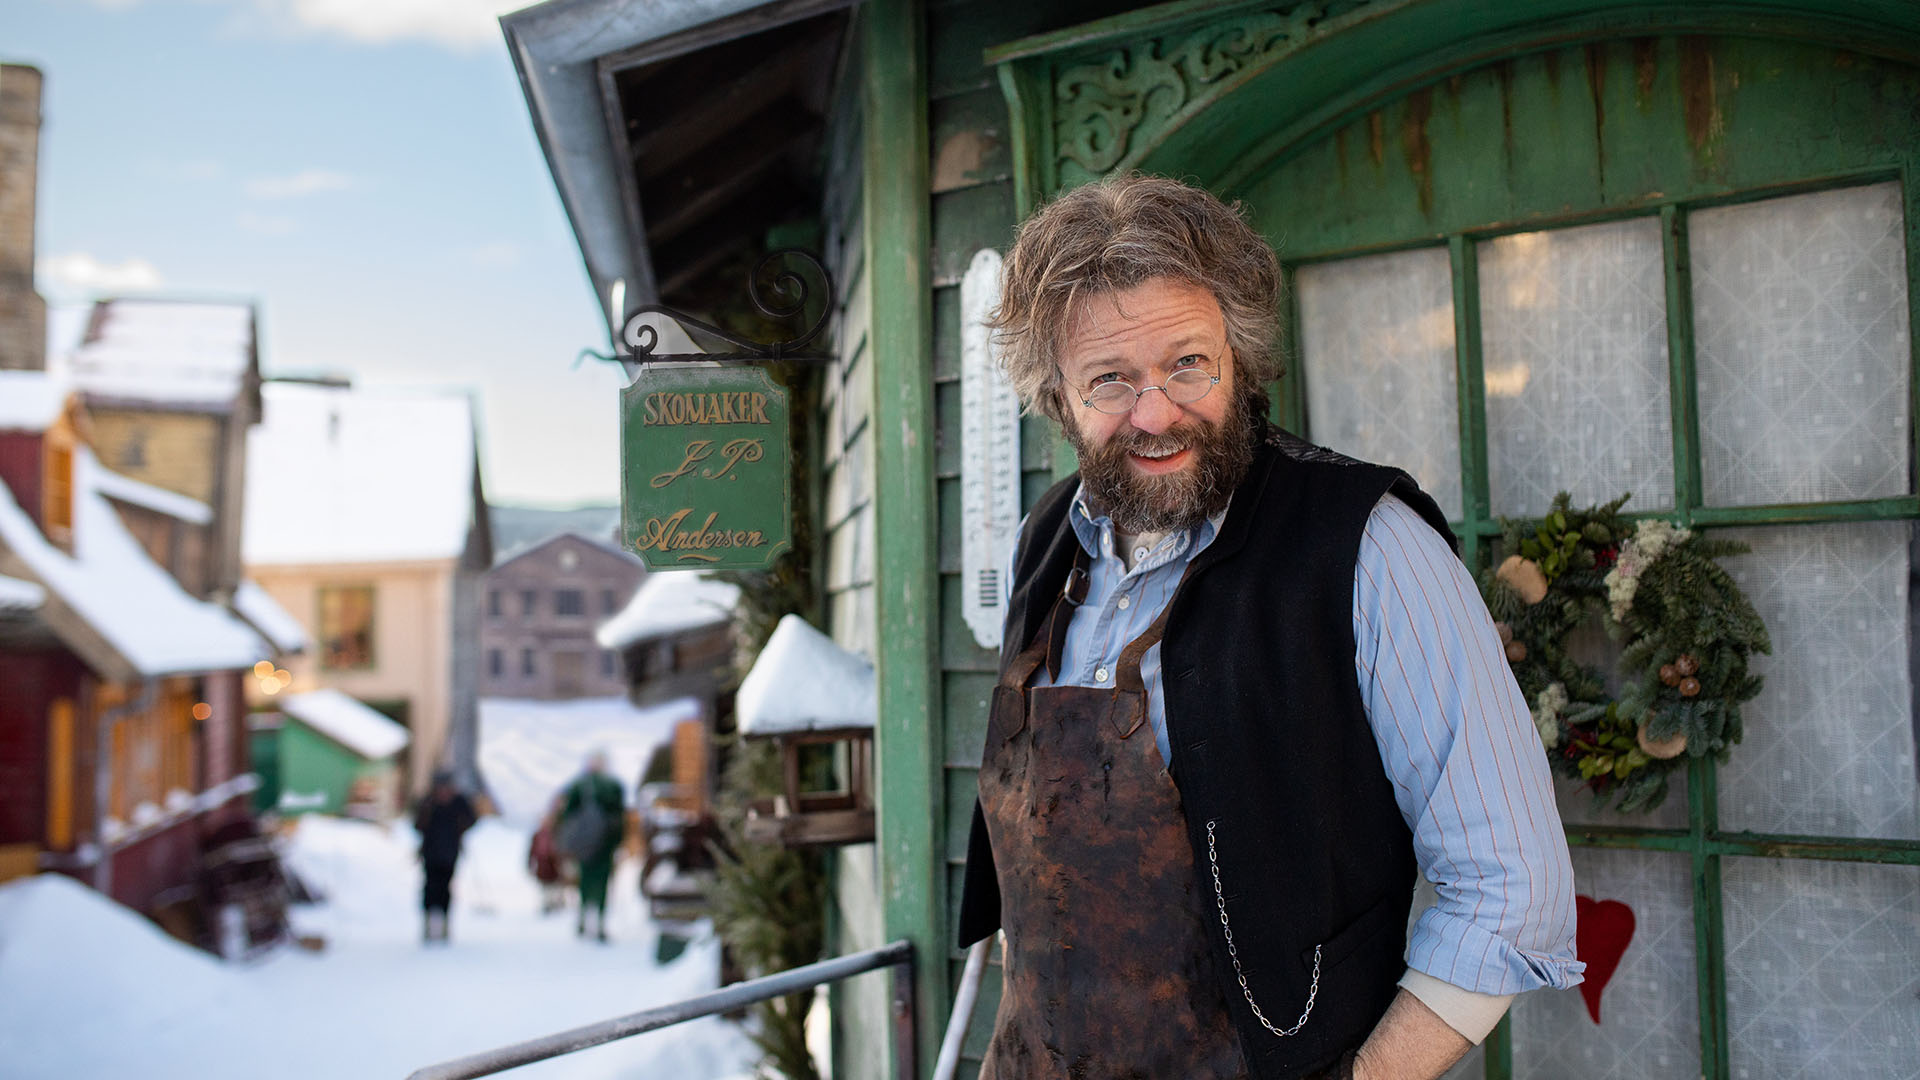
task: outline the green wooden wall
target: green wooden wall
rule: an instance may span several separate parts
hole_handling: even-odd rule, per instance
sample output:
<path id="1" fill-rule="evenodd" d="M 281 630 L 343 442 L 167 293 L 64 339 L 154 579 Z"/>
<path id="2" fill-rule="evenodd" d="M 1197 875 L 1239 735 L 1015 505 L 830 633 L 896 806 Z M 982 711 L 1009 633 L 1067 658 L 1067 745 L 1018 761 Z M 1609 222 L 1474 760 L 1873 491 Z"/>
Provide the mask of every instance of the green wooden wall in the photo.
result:
<path id="1" fill-rule="evenodd" d="M 373 767 L 358 755 L 292 717 L 288 717 L 279 733 L 280 791 L 300 796 L 323 792 L 327 797 L 326 804 L 318 806 L 304 806 L 294 812 L 342 813 L 352 782 L 362 771 Z"/>
<path id="2" fill-rule="evenodd" d="M 975 252 L 987 247 L 1006 252 L 1017 218 L 1007 109 L 994 71 L 982 61 L 986 47 L 1103 16 L 1129 5 L 1078 0 L 1039 0 L 1018 4 L 971 0 L 928 4 L 926 20 L 928 42 L 929 206 L 931 232 L 932 376 L 939 578 L 937 735 L 941 782 L 940 821 L 941 925 L 937 927 L 948 987 L 956 985 L 965 954 L 953 945 L 961 877 L 985 731 L 986 710 L 997 668 L 997 651 L 978 647 L 961 615 L 960 450 L 960 281 Z M 1032 417 L 1023 421 L 1023 504 L 1029 504 L 1052 483 L 1054 434 L 1050 422 Z M 998 1002 L 998 968 L 991 969 L 979 1000 L 960 1075 L 975 1075 Z M 943 1024 L 951 991 L 937 1010 Z"/>
<path id="3" fill-rule="evenodd" d="M 837 360 L 824 371 L 816 438 L 822 543 L 815 577 L 823 583 L 827 632 L 840 644 L 871 659 L 876 657 L 874 510 L 873 358 L 869 340 L 873 296 L 865 256 L 865 208 L 862 163 L 863 132 L 861 102 L 863 18 L 856 12 L 846 41 L 848 60 L 834 92 L 825 149 L 822 218 L 823 257 L 834 278 L 836 311 L 830 328 L 832 350 Z M 889 987 L 885 974 L 871 974 L 834 985 L 829 992 L 833 1021 L 833 1074 L 842 1080 L 883 1080 L 887 1073 Z M 832 897 L 829 913 L 829 953 L 844 954 L 873 948 L 889 940 L 884 923 L 875 844 L 861 844 L 835 849 L 829 854 Z"/>

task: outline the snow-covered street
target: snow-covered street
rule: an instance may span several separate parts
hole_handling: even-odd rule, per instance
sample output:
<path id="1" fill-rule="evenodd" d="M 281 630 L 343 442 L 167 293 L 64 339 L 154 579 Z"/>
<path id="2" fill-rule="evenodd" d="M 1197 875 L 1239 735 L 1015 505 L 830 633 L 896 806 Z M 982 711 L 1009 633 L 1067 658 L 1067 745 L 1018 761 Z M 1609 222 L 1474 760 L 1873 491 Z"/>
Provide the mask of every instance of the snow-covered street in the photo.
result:
<path id="1" fill-rule="evenodd" d="M 328 900 L 293 912 L 296 928 L 325 937 L 324 952 L 282 947 L 252 965 L 229 965 L 171 940 L 150 924 L 69 880 L 46 874 L 0 886 L 0 1075 L 11 1080 L 71 1080 L 84 1077 L 225 1078 L 399 1078 L 427 1064 L 695 995 L 716 985 L 718 946 L 703 924 L 684 953 L 664 965 L 656 962 L 661 930 L 645 915 L 632 862 L 622 862 L 612 885 L 607 946 L 575 938 L 572 910 L 542 916 L 538 886 L 524 868 L 528 839 L 539 809 L 594 745 L 608 748 L 616 774 L 631 785 L 651 748 L 687 713 L 680 705 L 640 711 L 615 701 L 557 703 L 486 701 L 482 708 L 483 760 L 503 813 L 470 831 L 455 882 L 451 945 L 422 947 L 412 827 L 308 816 L 285 845 L 287 862 Z M 756 1053 L 737 1026 L 709 1018 L 513 1072 L 514 1077 L 719 1079 L 744 1074 Z"/>

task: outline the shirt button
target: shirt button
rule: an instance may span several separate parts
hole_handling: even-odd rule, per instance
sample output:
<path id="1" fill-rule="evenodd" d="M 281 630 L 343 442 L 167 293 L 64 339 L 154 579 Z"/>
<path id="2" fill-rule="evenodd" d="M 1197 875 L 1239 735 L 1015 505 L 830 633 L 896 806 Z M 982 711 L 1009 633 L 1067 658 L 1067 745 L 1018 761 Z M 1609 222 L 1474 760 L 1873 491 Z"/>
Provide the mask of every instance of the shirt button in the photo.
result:
<path id="1" fill-rule="evenodd" d="M 1108 672 L 1106 668 L 1102 667 L 1096 670 L 1095 675 L 1096 682 L 1105 682 L 1108 677 Z"/>
<path id="2" fill-rule="evenodd" d="M 1149 548 L 1142 546 L 1134 549 L 1134 559 L 1136 562 L 1144 560 L 1149 555 Z"/>
<path id="3" fill-rule="evenodd" d="M 1127 609 L 1130 605 L 1130 598 L 1123 595 L 1117 599 L 1117 607 L 1122 610 Z"/>

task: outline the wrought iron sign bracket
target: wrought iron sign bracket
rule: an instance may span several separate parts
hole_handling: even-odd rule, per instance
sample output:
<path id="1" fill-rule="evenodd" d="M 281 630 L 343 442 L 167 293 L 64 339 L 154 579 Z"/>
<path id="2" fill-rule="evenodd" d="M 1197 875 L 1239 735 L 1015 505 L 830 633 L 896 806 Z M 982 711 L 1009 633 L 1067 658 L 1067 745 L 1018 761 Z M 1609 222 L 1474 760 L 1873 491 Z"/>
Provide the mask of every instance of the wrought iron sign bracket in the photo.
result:
<path id="1" fill-rule="evenodd" d="M 756 265 L 747 280 L 748 295 L 759 312 L 775 321 L 787 321 L 804 314 L 809 296 L 808 277 L 817 277 L 828 300 L 810 326 L 796 337 L 771 343 L 748 340 L 666 305 L 650 305 L 639 308 L 627 316 L 619 338 L 626 352 L 615 358 L 624 364 L 640 365 L 670 363 L 761 364 L 765 363 L 826 364 L 837 359 L 832 354 L 806 351 L 824 328 L 832 310 L 833 286 L 831 276 L 815 256 L 803 251 L 792 249 L 773 252 Z M 663 315 L 700 337 L 719 340 L 736 347 L 732 351 L 688 353 L 658 353 L 659 331 L 645 319 L 646 315 Z M 790 259 L 806 264 L 808 275 L 782 267 Z M 776 296 L 771 300 L 762 292 L 761 279 L 770 279 L 768 291 Z M 793 294 L 790 302 L 780 303 L 779 296 Z"/>

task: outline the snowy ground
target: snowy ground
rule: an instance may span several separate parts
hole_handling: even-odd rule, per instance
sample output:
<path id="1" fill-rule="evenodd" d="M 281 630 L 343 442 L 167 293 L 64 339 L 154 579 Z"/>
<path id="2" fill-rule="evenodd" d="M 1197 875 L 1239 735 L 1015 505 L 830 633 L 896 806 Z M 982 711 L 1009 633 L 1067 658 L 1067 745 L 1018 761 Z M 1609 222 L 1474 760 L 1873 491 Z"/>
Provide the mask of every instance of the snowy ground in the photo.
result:
<path id="1" fill-rule="evenodd" d="M 0 1077 L 10 1080 L 135 1077 L 187 1080 L 401 1077 L 427 1064 L 691 996 L 715 986 L 718 947 L 704 927 L 676 961 L 655 963 L 659 933 L 643 909 L 631 862 L 617 870 L 611 893 L 608 946 L 575 939 L 571 911 L 542 917 L 537 884 L 523 870 L 530 821 L 593 745 L 608 748 L 617 774 L 631 781 L 647 753 L 686 712 L 673 706 L 638 713 L 619 702 L 568 703 L 483 702 L 483 761 L 504 813 L 470 832 L 454 888 L 451 946 L 424 948 L 419 944 L 418 879 L 411 828 L 309 817 L 288 844 L 288 861 L 330 900 L 295 912 L 296 925 L 327 938 L 323 953 L 284 948 L 251 965 L 228 965 L 174 942 L 151 925 L 62 877 L 44 875 L 0 886 Z M 512 1077 L 596 1080 L 720 1080 L 745 1074 L 755 1052 L 738 1027 L 710 1018 L 508 1073 Z"/>

